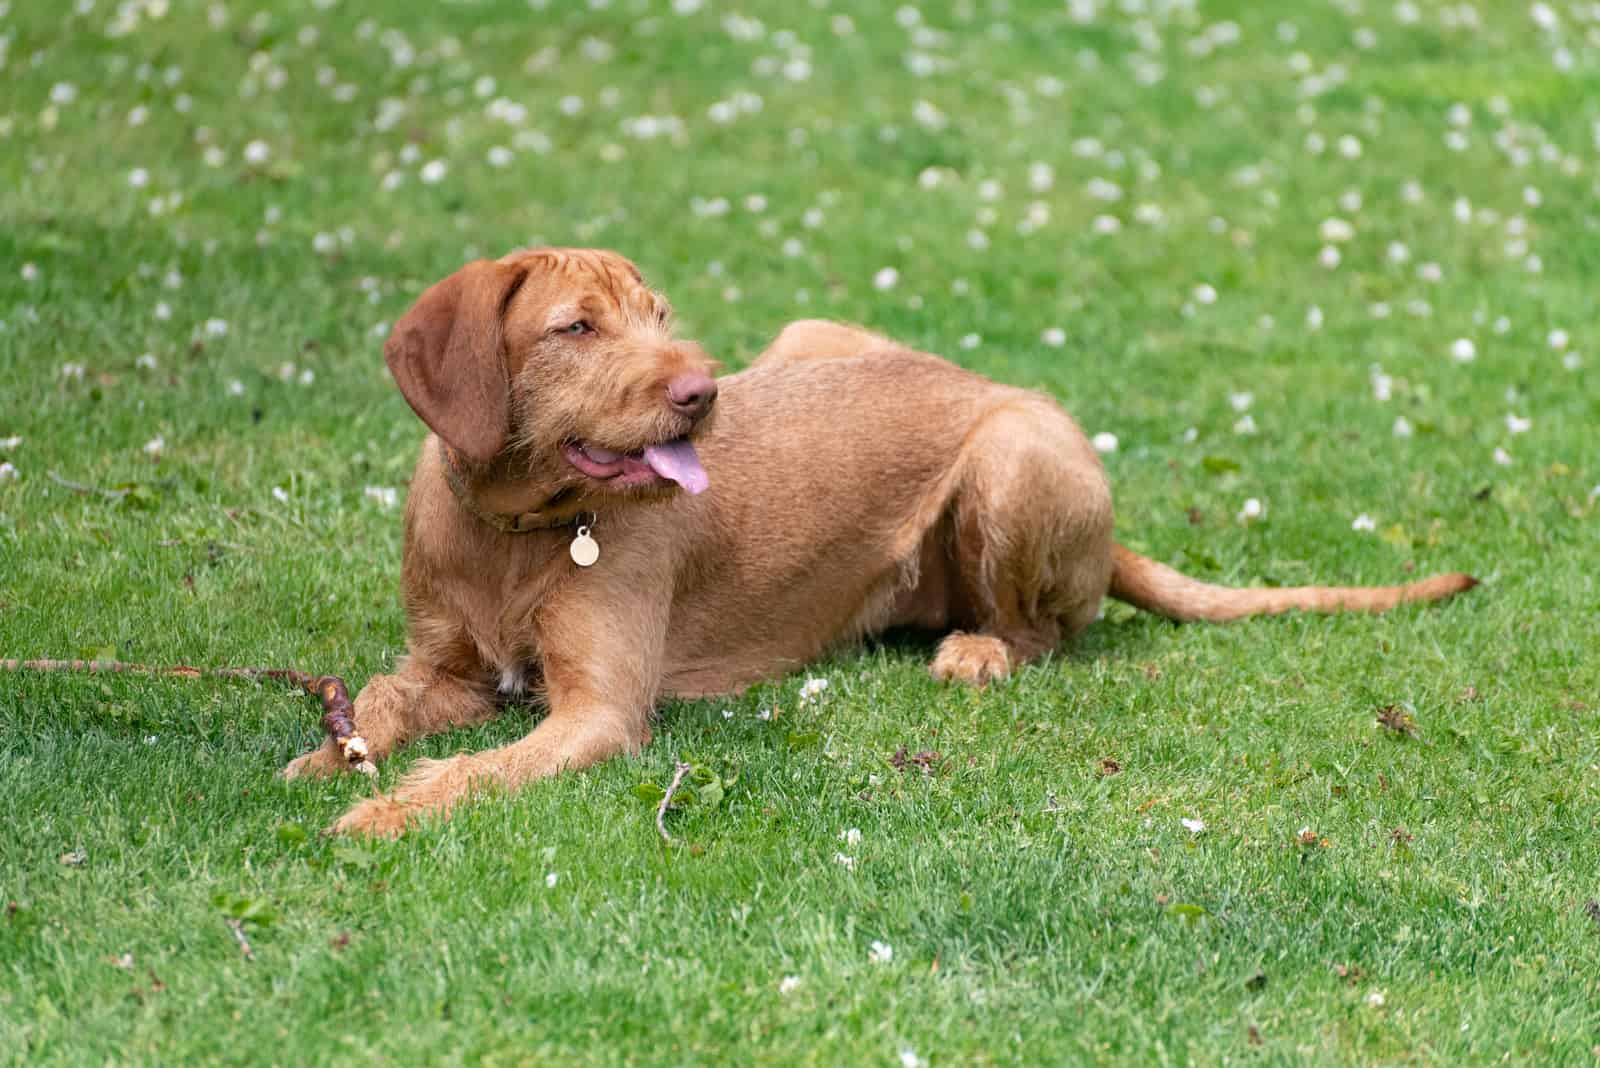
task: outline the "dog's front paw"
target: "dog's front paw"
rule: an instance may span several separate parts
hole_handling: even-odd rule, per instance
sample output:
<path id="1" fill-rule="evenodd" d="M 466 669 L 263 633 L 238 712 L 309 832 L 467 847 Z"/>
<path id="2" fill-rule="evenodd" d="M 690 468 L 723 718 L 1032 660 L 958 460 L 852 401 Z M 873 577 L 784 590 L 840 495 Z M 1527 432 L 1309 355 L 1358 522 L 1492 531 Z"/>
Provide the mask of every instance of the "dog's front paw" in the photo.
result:
<path id="1" fill-rule="evenodd" d="M 1011 670 L 1010 649 L 1002 639 L 989 635 L 954 632 L 947 636 L 940 644 L 929 672 L 940 682 L 957 681 L 981 686 L 1007 677 Z"/>
<path id="2" fill-rule="evenodd" d="M 353 806 L 329 828 L 329 833 L 374 837 L 395 838 L 404 832 L 417 809 L 415 805 L 379 795 L 362 801 Z"/>
<path id="3" fill-rule="evenodd" d="M 325 744 L 290 761 L 279 773 L 280 777 L 286 780 L 301 778 L 321 778 L 352 770 L 351 766 L 344 758 L 335 743 L 330 740 Z"/>

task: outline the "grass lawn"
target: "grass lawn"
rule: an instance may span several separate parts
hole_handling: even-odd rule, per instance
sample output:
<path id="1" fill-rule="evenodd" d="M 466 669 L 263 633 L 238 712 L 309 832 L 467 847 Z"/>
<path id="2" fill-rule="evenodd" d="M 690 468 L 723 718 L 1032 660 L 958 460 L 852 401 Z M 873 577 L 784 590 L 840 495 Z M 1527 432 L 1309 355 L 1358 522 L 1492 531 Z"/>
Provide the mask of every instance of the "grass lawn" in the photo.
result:
<path id="1" fill-rule="evenodd" d="M 1179 627 L 1113 604 L 1081 643 L 982 692 L 932 683 L 920 638 L 856 648 L 734 699 L 668 703 L 644 755 L 470 805 L 448 823 L 375 845 L 319 835 L 370 783 L 282 783 L 274 772 L 320 736 L 313 702 L 271 686 L 124 676 L 0 675 L 0 1058 L 18 1064 L 621 1064 L 1594 1063 L 1600 1056 L 1600 327 L 1600 19 L 1593 4 L 1196 0 L 956 0 L 949 4 L 661 0 L 416 3 L 0 0 L 0 656 L 291 666 L 365 681 L 403 651 L 398 507 L 423 431 L 383 371 L 381 337 L 422 288 L 470 258 L 537 242 L 622 249 L 674 300 L 685 331 L 735 368 L 797 316 L 850 318 L 1059 399 L 1106 445 L 1124 543 L 1213 582 L 1378 583 L 1460 568 L 1485 584 L 1451 603 L 1390 614 Z M 494 724 L 426 740 L 382 767 L 386 785 L 418 757 L 502 744 L 528 731 L 537 710 L 514 708 Z M 644 799 L 686 753 L 727 784 L 670 815 L 668 848 Z"/>

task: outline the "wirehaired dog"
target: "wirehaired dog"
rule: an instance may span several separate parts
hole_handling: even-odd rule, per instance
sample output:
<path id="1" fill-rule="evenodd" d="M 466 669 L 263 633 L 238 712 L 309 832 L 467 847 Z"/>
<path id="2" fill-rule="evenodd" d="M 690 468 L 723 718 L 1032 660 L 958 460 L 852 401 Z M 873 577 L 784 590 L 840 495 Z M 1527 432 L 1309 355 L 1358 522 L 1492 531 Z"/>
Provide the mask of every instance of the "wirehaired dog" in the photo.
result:
<path id="1" fill-rule="evenodd" d="M 1107 594 L 1174 619 L 1217 621 L 1288 610 L 1386 609 L 1404 601 L 1439 599 L 1474 585 L 1467 575 L 1443 575 L 1401 587 L 1238 590 L 1203 584 L 1115 544 L 1110 490 L 1100 460 L 1076 424 L 1048 397 L 995 382 L 862 329 L 817 320 L 790 324 L 749 369 L 719 380 L 701 347 L 673 336 L 670 306 L 624 257 L 605 251 L 537 249 L 472 263 L 425 291 L 388 338 L 385 359 L 406 400 L 432 431 L 424 443 L 406 504 L 403 573 L 410 650 L 395 674 L 373 677 L 355 700 L 355 724 L 375 759 L 425 734 L 490 718 L 500 697 L 538 689 L 549 712 L 525 738 L 497 749 L 418 763 L 392 794 L 359 802 L 335 824 L 335 830 L 395 835 L 418 815 L 445 813 L 483 784 L 511 787 L 644 747 L 658 696 L 721 694 L 794 669 L 838 643 L 902 625 L 945 633 L 930 667 L 935 678 L 978 684 L 1000 678 L 1088 627 Z M 288 777 L 337 770 L 346 765 L 332 741 L 286 766 Z"/>

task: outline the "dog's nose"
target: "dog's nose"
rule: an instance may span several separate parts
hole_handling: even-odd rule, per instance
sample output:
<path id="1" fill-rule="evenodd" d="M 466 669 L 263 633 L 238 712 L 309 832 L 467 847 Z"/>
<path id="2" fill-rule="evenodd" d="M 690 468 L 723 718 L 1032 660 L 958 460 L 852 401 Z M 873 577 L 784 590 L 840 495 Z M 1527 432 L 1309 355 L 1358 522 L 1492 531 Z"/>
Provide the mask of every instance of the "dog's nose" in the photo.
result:
<path id="1" fill-rule="evenodd" d="M 668 401 L 675 410 L 693 419 L 700 419 L 708 413 L 718 393 L 717 383 L 709 375 L 698 372 L 687 372 L 676 376 L 669 380 L 666 387 Z"/>

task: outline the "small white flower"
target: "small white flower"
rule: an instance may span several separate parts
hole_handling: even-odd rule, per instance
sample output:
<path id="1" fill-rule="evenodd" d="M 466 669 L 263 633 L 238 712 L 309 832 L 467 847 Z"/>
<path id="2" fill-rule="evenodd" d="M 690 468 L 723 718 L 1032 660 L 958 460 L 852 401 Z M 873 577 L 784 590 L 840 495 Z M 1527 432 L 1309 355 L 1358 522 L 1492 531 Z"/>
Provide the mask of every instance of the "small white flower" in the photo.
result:
<path id="1" fill-rule="evenodd" d="M 230 396 L 242 396 L 245 392 L 245 387 L 241 380 L 233 379 L 226 384 L 226 393 Z"/>
<path id="2" fill-rule="evenodd" d="M 963 350 L 972 350 L 977 348 L 981 343 L 981 336 L 975 333 L 970 333 L 963 336 L 958 343 Z"/>
<path id="3" fill-rule="evenodd" d="M 1092 445 L 1097 452 L 1107 454 L 1115 452 L 1120 444 L 1115 434 L 1103 431 L 1095 434 L 1092 440 Z"/>
<path id="4" fill-rule="evenodd" d="M 1318 263 L 1325 268 L 1331 270 L 1337 268 L 1343 259 L 1338 248 L 1332 245 L 1326 245 L 1318 253 Z"/>
<path id="5" fill-rule="evenodd" d="M 1392 428 L 1393 437 L 1402 438 L 1408 438 L 1413 436 L 1414 430 L 1412 424 L 1403 416 L 1398 416 L 1395 421 Z"/>
<path id="6" fill-rule="evenodd" d="M 899 1062 L 902 1068 L 926 1068 L 927 1063 L 924 1059 L 920 1058 L 914 1049 L 908 1047 L 902 1049 L 899 1053 Z"/>
<path id="7" fill-rule="evenodd" d="M 1423 281 L 1430 283 L 1439 283 L 1442 278 L 1442 269 L 1438 263 L 1430 261 L 1418 265 L 1417 276 Z"/>
<path id="8" fill-rule="evenodd" d="M 886 291 L 895 287 L 899 280 L 899 272 L 893 267 L 884 267 L 875 274 L 873 280 L 874 287 L 880 291 Z"/>
<path id="9" fill-rule="evenodd" d="M 758 719 L 764 722 L 770 721 L 772 717 L 771 709 L 761 709 L 757 714 Z"/>
<path id="10" fill-rule="evenodd" d="M 834 861 L 848 870 L 853 870 L 855 863 L 855 858 L 846 854 L 836 852 L 834 856 Z"/>
<path id="11" fill-rule="evenodd" d="M 373 500 L 385 509 L 393 508 L 397 501 L 397 492 L 396 488 L 369 485 L 364 488 L 363 494 L 365 498 Z"/>
<path id="12" fill-rule="evenodd" d="M 315 372 L 311 369 L 307 368 L 302 370 L 299 374 L 297 379 L 300 385 L 304 386 L 308 386 L 312 385 L 315 379 Z"/>
<path id="13" fill-rule="evenodd" d="M 552 871 L 546 874 L 545 879 L 545 885 L 549 888 L 554 888 L 557 884 L 559 876 L 557 872 Z"/>
<path id="14" fill-rule="evenodd" d="M 1367 996 L 1365 1000 L 1368 1006 L 1374 1008 L 1380 1008 L 1384 1006 L 1386 1002 L 1386 995 L 1380 990 L 1373 990 Z"/>
<path id="15" fill-rule="evenodd" d="M 273 498 L 281 503 L 289 503 L 289 494 L 281 487 L 276 486 L 271 489 L 271 494 Z"/>
<path id="16" fill-rule="evenodd" d="M 1386 254 L 1390 262 L 1397 264 L 1403 264 L 1409 261 L 1411 253 L 1407 245 L 1398 241 L 1392 241 L 1387 247 Z"/>
<path id="17" fill-rule="evenodd" d="M 1581 365 L 1582 361 L 1581 356 L 1577 353 L 1567 353 L 1563 355 L 1562 362 L 1564 369 L 1571 371 L 1577 370 Z"/>
<path id="18" fill-rule="evenodd" d="M 1049 327 L 1041 333 L 1040 339 L 1043 344 L 1050 347 L 1061 347 L 1065 344 L 1066 336 L 1064 329 L 1057 327 Z"/>
<path id="19" fill-rule="evenodd" d="M 1322 222 L 1319 228 L 1319 233 L 1323 242 L 1336 243 L 1348 242 L 1354 238 L 1355 232 L 1353 225 L 1346 220 L 1336 217 L 1330 217 Z"/>
<path id="20" fill-rule="evenodd" d="M 8 461 L 4 462 L 0 462 L 0 482 L 15 480 L 18 478 L 18 472 L 15 466 L 11 462 Z"/>
<path id="21" fill-rule="evenodd" d="M 1477 349 L 1475 343 L 1469 338 L 1460 338 L 1451 343 L 1451 357 L 1459 362 L 1471 362 L 1477 357 Z"/>
<path id="22" fill-rule="evenodd" d="M 23 280 L 29 282 L 34 282 L 41 276 L 38 268 L 33 262 L 26 262 L 21 266 L 20 275 Z"/>
<path id="23" fill-rule="evenodd" d="M 893 947 L 886 943 L 874 940 L 869 947 L 869 958 L 876 963 L 887 963 L 892 961 L 894 952 Z"/>
<path id="24" fill-rule="evenodd" d="M 1214 287 L 1204 282 L 1194 288 L 1193 297 L 1196 302 L 1203 305 L 1210 305 L 1216 302 L 1218 295 Z"/>
<path id="25" fill-rule="evenodd" d="M 62 365 L 60 369 L 60 373 L 63 378 L 69 378 L 78 381 L 83 380 L 86 372 L 85 366 L 81 363 L 69 362 Z"/>
<path id="26" fill-rule="evenodd" d="M 1560 351 L 1565 350 L 1569 343 L 1569 336 L 1566 330 L 1557 328 L 1550 331 L 1547 337 L 1547 343 L 1553 350 Z"/>
<path id="27" fill-rule="evenodd" d="M 780 995 L 787 995 L 791 993 L 801 985 L 801 980 L 798 976 L 789 975 L 783 977 L 778 984 L 778 991 Z"/>
<path id="28" fill-rule="evenodd" d="M 829 686 L 828 680 L 820 677 L 807 678 L 800 691 L 799 698 L 804 702 L 808 702 L 820 696 Z"/>
<path id="29" fill-rule="evenodd" d="M 854 847 L 860 843 L 862 836 L 860 828 L 852 827 L 840 832 L 838 837 L 840 841 L 845 842 L 847 846 Z"/>
<path id="30" fill-rule="evenodd" d="M 218 318 L 209 318 L 203 325 L 203 330 L 206 335 L 212 337 L 221 337 L 226 336 L 229 330 L 229 325 L 226 320 Z"/>
<path id="31" fill-rule="evenodd" d="M 1511 466 L 1513 459 L 1510 454 L 1503 448 L 1497 446 L 1492 455 L 1493 462 L 1499 466 Z"/>
<path id="32" fill-rule="evenodd" d="M 1376 529 L 1376 525 L 1375 520 L 1368 514 L 1362 513 L 1353 520 L 1351 526 L 1353 531 L 1364 532 L 1370 532 Z"/>
<path id="33" fill-rule="evenodd" d="M 1337 144 L 1340 155 L 1348 159 L 1355 159 L 1361 157 L 1363 149 L 1361 141 L 1355 136 L 1349 134 L 1340 137 Z"/>
<path id="34" fill-rule="evenodd" d="M 505 168 L 513 162 L 514 155 L 511 149 L 502 145 L 494 145 L 487 151 L 486 158 L 490 166 L 498 168 Z"/>
<path id="35" fill-rule="evenodd" d="M 1234 411 L 1242 413 L 1247 411 L 1253 405 L 1254 397 L 1253 391 L 1238 391 L 1229 393 L 1229 402 Z"/>
<path id="36" fill-rule="evenodd" d="M 1313 331 L 1320 330 L 1324 322 L 1324 313 L 1320 307 L 1313 305 L 1308 308 L 1306 318 L 1306 324 L 1308 328 Z"/>
<path id="37" fill-rule="evenodd" d="M 1179 821 L 1185 829 L 1189 831 L 1192 835 L 1197 835 L 1203 832 L 1206 828 L 1204 821 L 1198 818 L 1183 818 Z"/>
<path id="38" fill-rule="evenodd" d="M 249 164 L 258 166 L 266 162 L 270 156 L 270 149 L 265 141 L 257 139 L 247 143 L 243 151 L 244 158 Z"/>
<path id="39" fill-rule="evenodd" d="M 159 458 L 165 447 L 164 437 L 158 435 L 146 443 L 143 447 L 143 451 L 148 455 L 154 458 Z"/>
<path id="40" fill-rule="evenodd" d="M 1256 498 L 1248 498 L 1244 503 L 1238 515 L 1239 520 L 1245 522 L 1262 517 L 1264 509 L 1262 502 Z"/>
<path id="41" fill-rule="evenodd" d="M 445 161 L 438 159 L 433 159 L 424 164 L 419 171 L 419 179 L 426 184 L 436 184 L 444 179 L 448 171 L 448 167 Z"/>
<path id="42" fill-rule="evenodd" d="M 1251 435 L 1257 432 L 1257 426 L 1252 415 L 1247 413 L 1234 424 L 1233 429 L 1235 434 L 1242 435 Z"/>
<path id="43" fill-rule="evenodd" d="M 77 96 L 77 88 L 70 82 L 61 82 L 54 85 L 50 93 L 50 101 L 57 105 L 65 106 L 74 102 Z"/>
<path id="44" fill-rule="evenodd" d="M 0 449 L 13 450 L 20 446 L 24 439 L 20 436 L 11 436 L 4 438 L 0 438 Z"/>
<path id="45" fill-rule="evenodd" d="M 134 169 L 128 173 L 128 183 L 132 188 L 141 189 L 147 186 L 149 182 L 149 172 L 143 167 Z"/>
<path id="46" fill-rule="evenodd" d="M 1371 382 L 1375 399 L 1381 402 L 1390 400 L 1393 392 L 1393 377 L 1374 367 L 1371 377 Z"/>
<path id="47" fill-rule="evenodd" d="M 1507 413 L 1505 421 L 1508 432 L 1514 435 L 1524 433 L 1531 429 L 1532 425 L 1531 418 L 1520 417 L 1514 413 Z"/>

